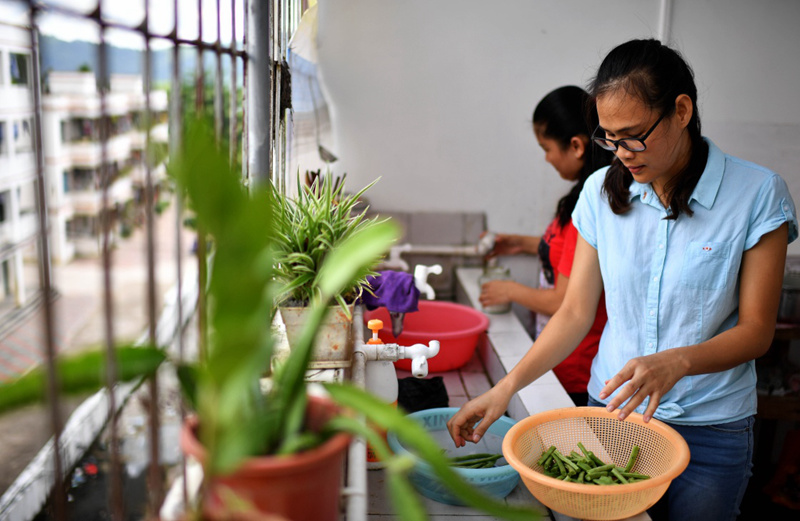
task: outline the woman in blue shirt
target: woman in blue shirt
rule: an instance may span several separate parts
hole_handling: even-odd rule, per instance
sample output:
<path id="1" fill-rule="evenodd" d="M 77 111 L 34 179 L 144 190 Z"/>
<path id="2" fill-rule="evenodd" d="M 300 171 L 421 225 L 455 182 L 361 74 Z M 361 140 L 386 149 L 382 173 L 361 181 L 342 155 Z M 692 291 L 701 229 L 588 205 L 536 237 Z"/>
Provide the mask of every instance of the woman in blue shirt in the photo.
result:
<path id="1" fill-rule="evenodd" d="M 632 40 L 613 49 L 603 61 L 591 85 L 600 123 L 592 138 L 596 144 L 616 153 L 613 164 L 588 178 L 572 217 L 579 234 L 571 280 L 563 303 L 522 361 L 490 390 L 464 405 L 447 425 L 457 446 L 480 439 L 490 424 L 505 411 L 512 395 L 556 365 L 572 351 L 591 325 L 599 295 L 604 289 L 608 318 L 592 368 L 589 386 L 590 404 L 605 406 L 622 420 L 633 411 L 664 421 L 683 434 L 692 452 L 689 467 L 676 480 L 650 515 L 657 519 L 713 521 L 735 519 L 751 473 L 756 392 L 755 359 L 767 352 L 774 333 L 788 243 L 797 237 L 796 209 L 783 179 L 766 168 L 726 155 L 702 134 L 692 70 L 677 52 L 655 40 Z"/>

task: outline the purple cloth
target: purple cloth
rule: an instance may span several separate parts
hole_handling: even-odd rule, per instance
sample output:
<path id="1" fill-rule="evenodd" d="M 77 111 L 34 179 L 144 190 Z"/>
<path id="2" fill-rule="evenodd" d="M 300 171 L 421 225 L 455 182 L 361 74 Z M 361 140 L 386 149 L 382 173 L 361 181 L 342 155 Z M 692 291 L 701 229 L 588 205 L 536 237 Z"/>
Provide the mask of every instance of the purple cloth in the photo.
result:
<path id="1" fill-rule="evenodd" d="M 376 276 L 368 277 L 374 296 L 365 291 L 362 295 L 362 301 L 369 310 L 384 306 L 389 312 L 405 313 L 418 311 L 418 304 L 420 292 L 415 286 L 413 276 L 409 273 L 397 271 L 382 271 Z"/>

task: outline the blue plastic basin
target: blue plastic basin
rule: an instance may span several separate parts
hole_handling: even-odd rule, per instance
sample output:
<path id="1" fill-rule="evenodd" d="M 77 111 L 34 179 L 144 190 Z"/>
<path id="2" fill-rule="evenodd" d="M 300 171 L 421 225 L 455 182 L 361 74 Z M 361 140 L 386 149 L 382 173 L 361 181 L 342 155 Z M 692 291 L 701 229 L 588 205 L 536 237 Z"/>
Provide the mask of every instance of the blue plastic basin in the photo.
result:
<path id="1" fill-rule="evenodd" d="M 476 453 L 501 454 L 503 437 L 516 422 L 504 415 L 491 425 L 483 439 L 477 444 L 469 443 L 464 448 L 455 448 L 446 426 L 447 422 L 459 409 L 447 407 L 424 410 L 407 415 L 421 423 L 445 450 L 448 457 L 453 457 Z M 466 469 L 456 467 L 452 468 L 468 482 L 482 490 L 486 494 L 499 499 L 505 498 L 516 486 L 519 480 L 519 475 L 502 457 L 494 467 L 486 469 Z M 465 505 L 462 501 L 451 493 L 441 482 L 428 464 L 418 459 L 416 465 L 409 475 L 410 480 L 419 493 L 438 502 L 454 505 Z M 395 433 L 388 432 L 388 441 L 390 448 L 397 454 L 413 454 L 400 442 Z"/>

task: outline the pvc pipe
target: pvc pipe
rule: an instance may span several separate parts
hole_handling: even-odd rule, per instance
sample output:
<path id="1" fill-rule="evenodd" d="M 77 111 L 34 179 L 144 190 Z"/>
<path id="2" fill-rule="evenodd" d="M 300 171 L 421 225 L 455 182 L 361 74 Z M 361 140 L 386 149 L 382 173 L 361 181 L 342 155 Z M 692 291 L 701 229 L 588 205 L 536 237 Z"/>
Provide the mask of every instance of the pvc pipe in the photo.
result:
<path id="1" fill-rule="evenodd" d="M 363 437 L 356 437 L 351 443 L 348 454 L 347 477 L 347 486 L 342 492 L 346 502 L 346 520 L 351 521 L 364 521 L 367 517 L 367 444 Z M 359 350 L 358 346 L 364 346 L 363 317 L 363 311 L 361 306 L 357 306 L 354 312 L 353 320 L 354 334 L 354 343 L 357 348 L 353 356 L 352 373 L 351 378 L 354 385 L 364 389 L 365 384 L 366 362 L 367 358 L 364 352 Z"/>
<path id="2" fill-rule="evenodd" d="M 659 8 L 659 21 L 658 25 L 659 29 L 658 38 L 664 45 L 669 45 L 671 29 L 672 7 L 672 0 L 661 0 Z"/>
<path id="3" fill-rule="evenodd" d="M 396 247 L 402 253 L 407 253 L 433 255 L 471 256 L 480 256 L 484 254 L 479 249 L 479 245 L 419 245 L 406 244 L 392 248 L 393 251 Z"/>

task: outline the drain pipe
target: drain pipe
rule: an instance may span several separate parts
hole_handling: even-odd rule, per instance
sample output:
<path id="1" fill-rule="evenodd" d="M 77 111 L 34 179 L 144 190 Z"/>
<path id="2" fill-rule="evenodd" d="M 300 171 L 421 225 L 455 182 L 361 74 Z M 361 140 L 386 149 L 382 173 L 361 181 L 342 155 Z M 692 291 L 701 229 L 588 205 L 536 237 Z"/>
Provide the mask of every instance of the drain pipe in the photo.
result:
<path id="1" fill-rule="evenodd" d="M 367 445 L 364 437 L 355 437 L 349 448 L 347 471 L 347 487 L 342 491 L 346 501 L 346 521 L 364 521 L 367 517 Z M 353 356 L 352 371 L 351 377 L 353 384 L 361 388 L 365 388 L 366 376 L 366 354 L 362 351 L 356 350 Z M 364 341 L 363 320 L 363 309 L 360 305 L 355 307 L 353 321 L 354 332 L 353 339 L 356 346 L 362 345 Z"/>

